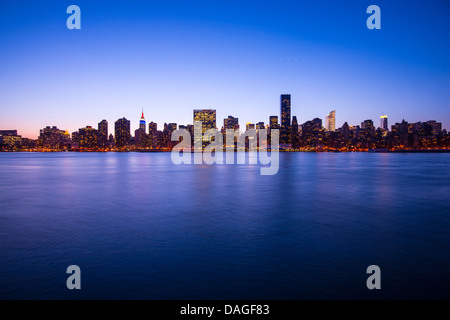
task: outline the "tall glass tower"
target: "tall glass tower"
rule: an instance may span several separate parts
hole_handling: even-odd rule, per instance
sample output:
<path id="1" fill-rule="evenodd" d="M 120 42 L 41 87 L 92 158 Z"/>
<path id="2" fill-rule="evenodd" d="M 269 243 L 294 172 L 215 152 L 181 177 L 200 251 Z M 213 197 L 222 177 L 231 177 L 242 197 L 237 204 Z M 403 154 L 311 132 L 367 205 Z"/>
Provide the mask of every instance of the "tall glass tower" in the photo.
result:
<path id="1" fill-rule="evenodd" d="M 280 139 L 280 143 L 285 144 L 289 144 L 291 139 L 291 133 L 290 135 L 291 127 L 291 95 L 289 94 L 282 94 L 281 97 L 281 126 Z"/>
<path id="2" fill-rule="evenodd" d="M 386 131 L 388 131 L 388 116 L 386 115 L 382 115 L 380 118 L 380 128 Z"/>
<path id="3" fill-rule="evenodd" d="M 291 123 L 291 95 L 289 94 L 282 94 L 281 97 L 281 127 L 289 127 Z"/>
<path id="4" fill-rule="evenodd" d="M 334 132 L 335 130 L 335 110 L 333 110 L 326 116 L 325 121 L 325 125 L 326 131 L 330 131 Z"/>

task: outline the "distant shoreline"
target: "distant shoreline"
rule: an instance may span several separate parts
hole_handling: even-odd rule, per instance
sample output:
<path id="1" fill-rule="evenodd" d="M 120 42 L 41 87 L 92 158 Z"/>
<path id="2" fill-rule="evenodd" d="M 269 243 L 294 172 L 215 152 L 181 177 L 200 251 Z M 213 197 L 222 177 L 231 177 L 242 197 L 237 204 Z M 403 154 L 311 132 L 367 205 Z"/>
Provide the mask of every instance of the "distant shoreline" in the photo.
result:
<path id="1" fill-rule="evenodd" d="M 371 150 L 350 150 L 346 151 L 332 150 L 279 150 L 279 152 L 290 153 L 297 153 L 301 152 L 312 153 L 450 153 L 450 149 L 409 150 L 380 150 L 375 149 Z M 126 153 L 130 152 L 149 153 L 164 153 L 171 152 L 171 150 L 109 150 L 105 151 L 95 150 L 87 150 L 85 151 L 77 150 L 15 150 L 0 150 L 0 152 L 9 153 L 59 153 L 63 152 L 80 153 Z M 232 152 L 251 152 L 248 150 L 235 150 Z M 272 151 L 269 148 L 268 152 Z M 195 153 L 192 150 L 191 153 Z M 225 153 L 227 151 L 222 151 Z"/>

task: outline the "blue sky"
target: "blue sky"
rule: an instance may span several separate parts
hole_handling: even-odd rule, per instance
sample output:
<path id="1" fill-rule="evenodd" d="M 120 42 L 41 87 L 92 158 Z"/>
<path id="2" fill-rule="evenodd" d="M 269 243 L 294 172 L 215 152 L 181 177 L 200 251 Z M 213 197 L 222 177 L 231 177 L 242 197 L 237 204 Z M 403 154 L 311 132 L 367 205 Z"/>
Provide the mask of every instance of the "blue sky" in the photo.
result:
<path id="1" fill-rule="evenodd" d="M 110 133 L 117 118 L 125 117 L 131 120 L 132 130 L 137 129 L 142 106 L 148 122 L 155 121 L 160 129 L 164 122 L 192 123 L 192 110 L 196 108 L 213 108 L 217 110 L 218 126 L 228 114 L 239 118 L 241 126 L 248 122 L 268 121 L 270 115 L 280 115 L 280 93 L 292 94 L 292 113 L 302 123 L 316 117 L 324 118 L 329 111 L 336 109 L 336 124 L 339 128 L 345 121 L 354 125 L 371 118 L 378 126 L 381 113 L 389 115 L 389 125 L 404 119 L 410 122 L 440 120 L 445 128 L 450 129 L 450 2 L 445 0 L 411 1 L 236 1 L 232 0 L 186 1 L 75 1 L 8 1 L 0 0 L 0 129 L 16 129 L 25 137 L 37 138 L 40 127 L 54 125 L 72 132 L 87 125 L 95 126 L 103 119 L 108 120 Z M 66 7 L 76 3 L 81 9 L 81 30 L 68 30 L 66 26 Z M 381 30 L 370 30 L 366 28 L 367 6 L 375 4 L 381 8 Z"/>

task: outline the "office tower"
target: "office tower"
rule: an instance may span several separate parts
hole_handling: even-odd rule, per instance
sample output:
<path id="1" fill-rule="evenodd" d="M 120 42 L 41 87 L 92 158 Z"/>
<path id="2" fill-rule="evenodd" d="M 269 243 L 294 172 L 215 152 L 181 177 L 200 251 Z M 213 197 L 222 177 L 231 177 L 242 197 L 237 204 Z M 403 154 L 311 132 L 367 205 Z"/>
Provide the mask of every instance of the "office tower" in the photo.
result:
<path id="1" fill-rule="evenodd" d="M 432 120 L 425 122 L 431 127 L 432 135 L 436 136 L 437 135 L 442 132 L 442 123 L 436 122 L 435 120 Z"/>
<path id="2" fill-rule="evenodd" d="M 98 130 L 95 129 L 91 126 L 87 126 L 84 128 L 79 129 L 78 141 L 79 147 L 79 148 L 84 149 L 90 150 L 98 148 L 99 144 L 98 139 L 99 135 L 98 134 Z"/>
<path id="3" fill-rule="evenodd" d="M 326 131 L 330 131 L 334 132 L 335 130 L 335 110 L 332 110 L 325 118 L 325 127 Z"/>
<path id="4" fill-rule="evenodd" d="M 361 122 L 361 129 L 368 129 L 373 127 L 373 121 L 371 120 L 363 120 L 365 121 Z"/>
<path id="5" fill-rule="evenodd" d="M 382 115 L 380 118 L 380 128 L 386 131 L 388 131 L 388 116 L 386 115 Z"/>
<path id="6" fill-rule="evenodd" d="M 347 122 L 345 122 L 342 127 L 342 131 L 344 139 L 347 140 L 349 139 L 350 133 L 349 126 Z"/>
<path id="7" fill-rule="evenodd" d="M 145 134 L 146 130 L 146 122 L 144 117 L 144 113 L 142 109 L 142 113 L 139 123 L 139 129 L 143 131 Z"/>
<path id="8" fill-rule="evenodd" d="M 18 146 L 22 145 L 22 138 L 21 136 L 17 134 L 17 130 L 0 130 L 0 144 L 4 144 L 10 147 L 13 146 Z"/>
<path id="9" fill-rule="evenodd" d="M 291 98 L 290 94 L 282 94 L 281 97 L 281 127 L 289 127 L 291 124 Z"/>
<path id="10" fill-rule="evenodd" d="M 153 121 L 149 123 L 149 135 L 150 135 L 157 131 L 157 123 L 154 123 Z"/>
<path id="11" fill-rule="evenodd" d="M 202 133 L 203 133 L 207 130 L 216 128 L 216 110 L 212 109 L 196 109 L 193 111 L 194 115 L 193 120 L 196 121 L 201 121 L 202 123 Z"/>
<path id="12" fill-rule="evenodd" d="M 399 126 L 398 133 L 399 131 L 399 138 L 400 146 L 404 147 L 408 147 L 409 145 L 409 134 L 408 130 L 409 124 L 403 119 Z"/>
<path id="13" fill-rule="evenodd" d="M 277 129 L 279 128 L 278 121 L 278 116 L 270 116 L 269 119 L 269 124 L 271 129 Z"/>
<path id="14" fill-rule="evenodd" d="M 282 94 L 281 97 L 281 122 L 280 143 L 283 144 L 289 144 L 290 142 L 291 120 L 291 98 L 290 94 Z"/>
<path id="15" fill-rule="evenodd" d="M 40 134 L 38 138 L 38 146 L 48 149 L 62 149 L 69 145 L 70 137 L 69 132 L 59 129 L 55 126 L 52 127 L 48 126 L 40 130 Z"/>
<path id="16" fill-rule="evenodd" d="M 103 120 L 99 123 L 98 124 L 98 139 L 99 147 L 102 148 L 106 148 L 108 145 L 108 124 L 107 120 Z"/>
<path id="17" fill-rule="evenodd" d="M 167 126 L 167 129 L 171 134 L 172 132 L 177 130 L 177 123 L 169 123 Z"/>
<path id="18" fill-rule="evenodd" d="M 298 148 L 299 144 L 299 127 L 298 123 L 297 118 L 296 116 L 293 116 L 292 121 L 292 126 L 291 139 L 292 147 L 294 148 Z"/>
<path id="19" fill-rule="evenodd" d="M 257 130 L 261 129 L 264 129 L 265 128 L 264 126 L 264 122 L 260 122 L 256 123 L 255 129 L 256 128 Z"/>
<path id="20" fill-rule="evenodd" d="M 238 118 L 234 118 L 233 116 L 228 116 L 228 118 L 225 118 L 224 121 L 224 130 L 230 129 L 234 130 L 238 130 L 239 129 Z"/>
<path id="21" fill-rule="evenodd" d="M 250 123 L 246 123 L 246 130 L 253 129 L 255 129 L 255 124 Z"/>
<path id="22" fill-rule="evenodd" d="M 76 131 L 72 133 L 71 137 L 72 143 L 73 143 L 78 145 L 79 141 L 79 133 L 80 132 Z"/>
<path id="23" fill-rule="evenodd" d="M 130 129 L 130 121 L 128 120 L 124 117 L 125 118 L 118 119 L 115 123 L 115 144 L 116 148 L 123 148 L 129 142 L 131 138 Z"/>
<path id="24" fill-rule="evenodd" d="M 202 123 L 202 136 L 207 130 L 212 129 L 216 129 L 216 110 L 214 109 L 197 109 L 193 110 L 193 115 L 194 125 L 196 121 L 201 121 Z M 202 143 L 202 137 L 194 137 L 194 145 L 201 144 L 203 145 L 203 147 L 206 146 L 206 143 Z"/>

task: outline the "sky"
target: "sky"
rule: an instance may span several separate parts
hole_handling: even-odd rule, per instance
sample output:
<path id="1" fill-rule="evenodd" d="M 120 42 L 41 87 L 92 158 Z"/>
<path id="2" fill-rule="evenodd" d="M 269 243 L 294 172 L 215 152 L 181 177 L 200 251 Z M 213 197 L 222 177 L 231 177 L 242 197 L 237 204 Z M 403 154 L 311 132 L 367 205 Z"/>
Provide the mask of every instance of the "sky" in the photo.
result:
<path id="1" fill-rule="evenodd" d="M 237 117 L 242 128 L 248 122 L 268 122 L 271 115 L 280 115 L 280 95 L 286 93 L 292 96 L 292 112 L 300 124 L 317 117 L 323 119 L 332 110 L 336 110 L 336 126 L 356 125 L 367 119 L 372 119 L 377 127 L 382 113 L 389 115 L 389 126 L 404 119 L 409 122 L 436 120 L 443 123 L 443 128 L 450 129 L 450 2 L 446 0 L 406 1 L 363 0 L 329 1 L 255 1 L 251 0 L 165 1 L 19 1 L 0 0 L 0 130 L 15 129 L 24 137 L 37 138 L 40 129 L 48 125 L 72 132 L 88 125 L 95 127 L 103 118 L 109 122 L 109 132 L 114 134 L 114 122 L 123 116 L 131 121 L 132 132 L 138 128 L 142 107 L 147 123 L 156 121 L 160 130 L 164 123 L 193 124 L 193 109 L 210 108 L 217 110 L 217 125 L 222 127 L 224 118 L 230 115 Z M 70 30 L 66 27 L 67 7 L 74 4 L 81 8 L 81 30 Z M 377 4 L 381 10 L 381 30 L 369 30 L 366 25 L 368 5 Z"/>

